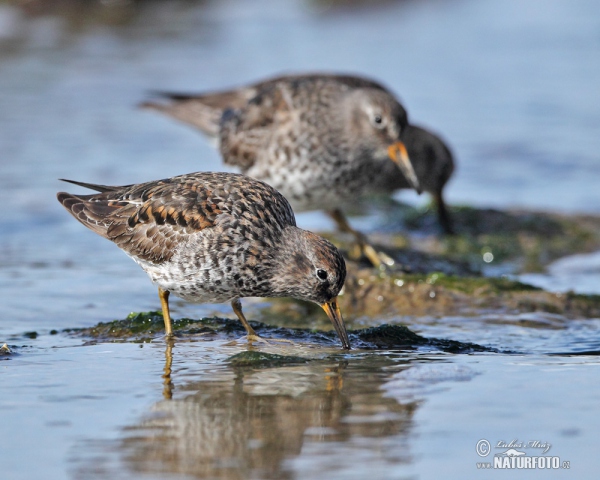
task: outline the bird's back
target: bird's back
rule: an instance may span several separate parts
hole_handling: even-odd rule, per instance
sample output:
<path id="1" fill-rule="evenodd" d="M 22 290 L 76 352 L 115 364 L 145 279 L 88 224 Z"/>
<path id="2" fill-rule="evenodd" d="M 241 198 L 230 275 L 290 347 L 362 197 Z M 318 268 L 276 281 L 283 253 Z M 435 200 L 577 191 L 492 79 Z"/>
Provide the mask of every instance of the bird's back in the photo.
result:
<path id="1" fill-rule="evenodd" d="M 367 78 L 349 75 L 314 73 L 310 74 L 283 75 L 268 79 L 244 86 L 222 91 L 197 93 L 152 92 L 155 98 L 142 103 L 142 107 L 159 111 L 180 121 L 196 128 L 209 137 L 214 139 L 218 137 L 221 118 L 225 110 L 242 110 L 252 103 L 264 103 L 269 98 L 277 95 L 278 89 L 283 88 L 287 90 L 296 91 L 300 89 L 313 89 L 316 85 L 333 84 L 350 88 L 371 88 L 385 90 L 384 86 L 379 83 Z"/>
<path id="2" fill-rule="evenodd" d="M 63 192 L 57 194 L 58 200 L 76 219 L 96 233 L 112 241 L 136 260 L 157 264 L 170 260 L 179 245 L 186 243 L 190 238 L 202 232 L 213 230 L 227 220 L 228 228 L 239 227 L 250 235 L 257 229 L 257 221 L 269 226 L 273 232 L 277 232 L 289 225 L 295 225 L 293 211 L 285 198 L 271 187 L 264 183 L 239 174 L 201 172 L 146 183 L 116 187 L 71 182 L 100 192 L 89 195 L 75 195 Z"/>

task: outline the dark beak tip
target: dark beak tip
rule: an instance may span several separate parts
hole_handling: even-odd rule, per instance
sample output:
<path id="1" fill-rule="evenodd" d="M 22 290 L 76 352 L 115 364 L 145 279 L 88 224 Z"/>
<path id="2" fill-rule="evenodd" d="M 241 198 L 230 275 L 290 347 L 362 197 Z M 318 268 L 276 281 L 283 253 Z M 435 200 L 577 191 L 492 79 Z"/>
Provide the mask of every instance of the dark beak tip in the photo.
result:
<path id="1" fill-rule="evenodd" d="M 342 329 L 341 329 L 337 331 L 338 336 L 341 342 L 343 350 L 351 350 L 350 341 L 346 330 L 344 326 L 342 331 Z"/>
<path id="2" fill-rule="evenodd" d="M 350 350 L 350 344 L 346 328 L 342 317 L 336 302 L 335 299 L 333 301 L 327 302 L 321 305 L 326 312 L 332 322 L 344 350 Z"/>

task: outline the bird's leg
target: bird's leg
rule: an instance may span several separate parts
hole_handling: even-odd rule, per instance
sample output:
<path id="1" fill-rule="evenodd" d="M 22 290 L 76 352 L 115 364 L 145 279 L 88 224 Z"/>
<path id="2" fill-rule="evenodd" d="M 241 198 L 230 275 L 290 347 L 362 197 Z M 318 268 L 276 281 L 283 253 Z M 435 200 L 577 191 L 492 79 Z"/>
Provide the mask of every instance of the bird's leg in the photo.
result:
<path id="1" fill-rule="evenodd" d="M 437 210 L 438 220 L 445 234 L 449 235 L 453 235 L 454 231 L 451 218 L 443 198 L 441 189 L 434 194 L 434 199 L 436 204 Z"/>
<path id="2" fill-rule="evenodd" d="M 250 325 L 244 315 L 242 311 L 242 306 L 239 298 L 236 298 L 231 301 L 231 305 L 234 312 L 244 327 L 247 332 L 248 336 L 259 337 L 254 330 Z"/>
<path id="3" fill-rule="evenodd" d="M 242 306 L 239 298 L 236 298 L 231 301 L 231 305 L 236 315 L 240 321 L 243 325 L 247 332 L 247 339 L 249 343 L 255 342 L 259 342 L 266 343 L 267 345 L 271 344 L 268 341 L 258 336 L 245 317 L 242 311 Z M 294 343 L 288 340 L 282 339 L 276 339 L 275 342 L 283 342 Z"/>
<path id="4" fill-rule="evenodd" d="M 161 304 L 165 326 L 165 332 L 166 336 L 173 336 L 172 329 L 172 324 L 170 314 L 168 301 L 170 292 L 159 287 L 158 291 Z"/>
<path id="5" fill-rule="evenodd" d="M 242 311 L 242 306 L 239 298 L 236 298 L 231 301 L 231 305 L 234 312 L 244 327 L 247 333 L 247 338 L 249 343 L 252 343 L 254 341 L 263 342 L 268 344 L 267 341 L 258 336 L 245 317 Z"/>
<path id="6" fill-rule="evenodd" d="M 380 269 L 385 268 L 385 265 L 391 266 L 395 263 L 394 260 L 383 252 L 377 252 L 372 245 L 370 245 L 365 235 L 351 227 L 341 210 L 336 209 L 331 211 L 327 211 L 327 213 L 335 222 L 339 230 L 353 235 L 361 251 L 374 266 Z"/>

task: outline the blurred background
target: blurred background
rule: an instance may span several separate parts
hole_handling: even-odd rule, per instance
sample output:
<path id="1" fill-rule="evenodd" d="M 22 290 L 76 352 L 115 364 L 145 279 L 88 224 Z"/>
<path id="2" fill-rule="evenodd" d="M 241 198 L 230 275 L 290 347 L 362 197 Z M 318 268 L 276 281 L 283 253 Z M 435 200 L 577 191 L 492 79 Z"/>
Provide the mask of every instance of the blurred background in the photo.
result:
<path id="1" fill-rule="evenodd" d="M 314 0 L 135 1 L 119 0 L 89 1 L 32 1 L 0 2 L 0 153 L 2 201 L 9 200 L 15 214 L 25 207 L 52 217 L 60 210 L 49 200 L 60 185 L 55 179 L 63 177 L 118 184 L 141 181 L 193 171 L 222 168 L 216 152 L 194 131 L 153 113 L 135 109 L 151 90 L 204 91 L 242 84 L 284 72 L 323 70 L 357 73 L 376 78 L 393 90 L 407 107 L 411 120 L 441 133 L 454 150 L 459 168 L 447 191 L 449 202 L 485 206 L 518 206 L 567 211 L 599 212 L 600 198 L 594 187 L 599 184 L 600 68 L 599 6 L 592 0 L 477 1 L 473 0 L 420 1 Z M 406 192 L 401 197 L 410 202 L 413 196 Z"/>

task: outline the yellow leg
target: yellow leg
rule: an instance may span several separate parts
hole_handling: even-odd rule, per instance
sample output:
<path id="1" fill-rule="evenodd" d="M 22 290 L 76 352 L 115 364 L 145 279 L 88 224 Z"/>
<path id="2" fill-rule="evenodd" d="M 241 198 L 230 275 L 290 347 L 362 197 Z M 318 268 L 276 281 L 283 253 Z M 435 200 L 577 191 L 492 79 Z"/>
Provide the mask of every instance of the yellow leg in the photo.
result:
<path id="1" fill-rule="evenodd" d="M 256 342 L 260 342 L 265 343 L 269 345 L 270 343 L 266 340 L 257 335 L 253 328 L 252 328 L 242 312 L 242 308 L 240 300 L 237 298 L 233 300 L 232 299 L 231 304 L 233 310 L 247 332 L 247 339 L 249 343 Z M 280 342 L 293 343 L 292 341 L 281 339 L 277 339 L 276 342 Z"/>
<path id="2" fill-rule="evenodd" d="M 394 260 L 384 253 L 376 251 L 373 246 L 369 244 L 365 235 L 351 227 L 341 210 L 335 209 L 336 210 L 326 212 L 334 220 L 340 231 L 346 232 L 353 235 L 361 251 L 374 266 L 380 269 L 385 268 L 385 265 L 391 266 L 395 263 Z"/>
<path id="3" fill-rule="evenodd" d="M 248 339 L 249 341 L 258 340 L 262 340 L 256 333 L 247 320 L 244 315 L 242 311 L 242 306 L 239 298 L 236 298 L 231 301 L 231 305 L 234 312 L 244 327 L 247 332 Z"/>
<path id="4" fill-rule="evenodd" d="M 242 307 L 239 298 L 232 299 L 231 305 L 235 314 L 243 325 L 247 332 L 249 336 L 257 336 L 257 335 L 246 319 L 242 311 Z"/>
<path id="5" fill-rule="evenodd" d="M 162 309 L 165 326 L 165 334 L 168 336 L 172 336 L 172 324 L 170 314 L 168 301 L 170 292 L 159 287 L 158 290 L 160 300 Z"/>

